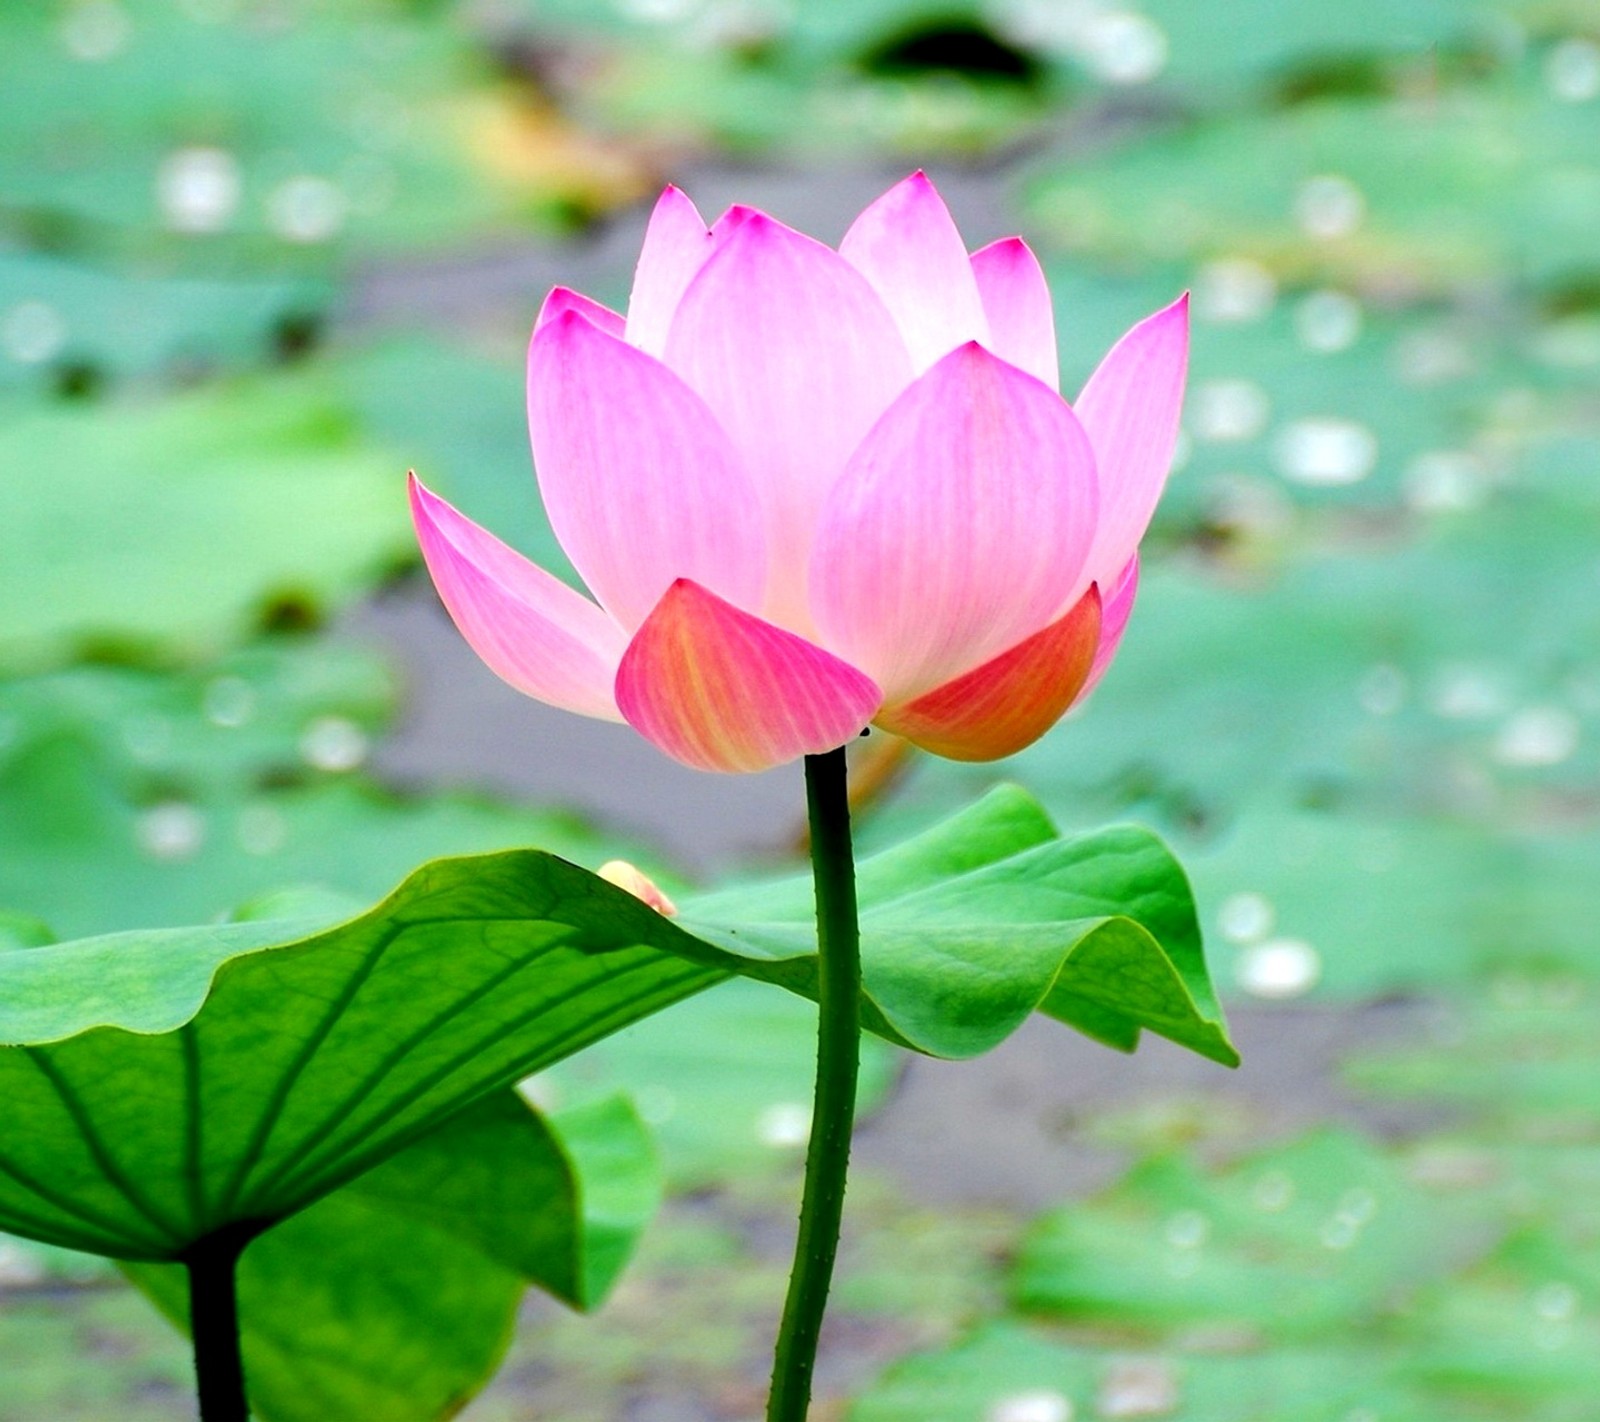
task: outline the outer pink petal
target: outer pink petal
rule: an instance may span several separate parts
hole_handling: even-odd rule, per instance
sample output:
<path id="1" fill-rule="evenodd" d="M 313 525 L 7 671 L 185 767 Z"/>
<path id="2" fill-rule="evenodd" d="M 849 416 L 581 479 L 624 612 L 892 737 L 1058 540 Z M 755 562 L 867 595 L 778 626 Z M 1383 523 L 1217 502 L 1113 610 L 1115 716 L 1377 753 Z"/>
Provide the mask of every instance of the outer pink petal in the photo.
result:
<path id="1" fill-rule="evenodd" d="M 806 640 L 736 608 L 686 579 L 673 585 L 627 647 L 616 676 L 616 700 L 629 723 L 669 755 L 701 770 L 756 771 L 845 744 L 865 726 L 882 701 L 878 687 L 858 670 Z"/>
<path id="2" fill-rule="evenodd" d="M 990 330 L 989 349 L 1053 387 L 1059 387 L 1057 343 L 1050 289 L 1036 255 L 1019 236 L 994 242 L 974 253 L 970 259 Z"/>
<path id="3" fill-rule="evenodd" d="M 1093 443 L 1101 478 L 1101 523 L 1086 575 L 1109 588 L 1134 554 L 1150 520 L 1167 477 L 1178 432 L 1188 357 L 1188 294 L 1138 324 L 1121 338 L 1090 378 L 1074 407 Z"/>
<path id="4" fill-rule="evenodd" d="M 1076 586 L 1094 535 L 1097 501 L 1094 457 L 1087 436 L 1059 394 L 972 342 L 945 357 L 904 392 L 860 445 L 824 509 L 811 564 L 812 611 L 826 644 L 876 677 L 892 705 L 915 697 L 1035 633 L 1058 615 Z"/>
<path id="5" fill-rule="evenodd" d="M 884 194 L 861 213 L 843 239 L 839 252 L 871 281 L 894 317 L 919 372 L 956 347 L 970 340 L 987 341 L 990 333 L 971 263 L 951 215 L 930 180 L 919 170 Z"/>
<path id="6" fill-rule="evenodd" d="M 755 487 L 728 438 L 702 399 L 656 358 L 598 330 L 573 311 L 539 329 L 531 345 L 528 376 L 529 426 L 540 487 L 554 532 L 596 598 L 625 629 L 640 625 L 675 578 L 687 575 L 740 604 L 758 606 L 765 590 L 767 566 L 764 512 Z"/>
<path id="7" fill-rule="evenodd" d="M 543 303 L 535 323 L 535 331 L 569 311 L 575 312 L 609 335 L 621 338 L 624 331 L 624 318 L 616 312 L 587 296 L 567 288 L 558 286 L 552 289 Z"/>
<path id="8" fill-rule="evenodd" d="M 1099 639 L 1093 663 L 1079 695 L 1085 696 L 1095 687 L 1114 659 L 1133 609 L 1139 583 L 1139 561 L 1136 553 L 1119 575 L 1104 603 L 1101 617 Z"/>
<path id="9" fill-rule="evenodd" d="M 695 205 L 680 189 L 670 185 L 663 190 L 649 221 L 636 268 L 628 307 L 626 337 L 629 342 L 658 356 L 664 349 L 672 316 L 689 282 L 712 250 L 711 236 Z"/>
<path id="10" fill-rule="evenodd" d="M 866 280 L 834 251 L 758 212 L 741 212 L 682 298 L 668 338 L 666 360 L 707 400 L 756 479 L 766 509 L 772 558 L 766 614 L 788 626 L 806 629 L 805 559 L 820 504 L 869 426 L 911 378 L 910 362 L 893 320 Z"/>
<path id="11" fill-rule="evenodd" d="M 615 671 L 626 641 L 624 634 L 600 609 L 565 584 L 519 555 L 411 477 L 410 504 L 423 555 L 440 597 L 466 640 L 495 673 L 526 694 L 564 709 L 609 720 L 622 720 L 612 695 Z"/>
<path id="12" fill-rule="evenodd" d="M 905 705 L 880 712 L 877 723 L 934 753 L 958 760 L 987 761 L 1013 754 L 1032 743 L 1053 726 L 1079 696 L 1090 673 L 1100 640 L 1101 612 L 1098 590 L 1093 585 L 1060 619 L 1002 654 Z"/>

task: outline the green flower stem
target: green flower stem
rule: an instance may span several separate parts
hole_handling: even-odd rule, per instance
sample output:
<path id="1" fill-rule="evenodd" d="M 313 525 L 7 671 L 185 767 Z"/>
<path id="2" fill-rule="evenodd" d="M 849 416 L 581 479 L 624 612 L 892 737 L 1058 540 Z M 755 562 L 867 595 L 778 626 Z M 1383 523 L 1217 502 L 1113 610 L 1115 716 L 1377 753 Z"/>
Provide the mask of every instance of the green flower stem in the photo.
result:
<path id="1" fill-rule="evenodd" d="M 814 1103 L 795 1258 L 777 1342 L 767 1422 L 804 1422 L 809 1406 L 816 1353 L 839 1238 L 855 1104 L 859 1058 L 859 933 L 844 748 L 806 758 L 805 765 L 819 944 L 819 1034 Z"/>
<path id="2" fill-rule="evenodd" d="M 239 1338 L 237 1298 L 237 1264 L 242 1251 L 259 1230 L 239 1225 L 218 1230 L 196 1242 L 184 1255 L 189 1281 L 191 1330 L 201 1422 L 248 1422 L 249 1413 Z"/>

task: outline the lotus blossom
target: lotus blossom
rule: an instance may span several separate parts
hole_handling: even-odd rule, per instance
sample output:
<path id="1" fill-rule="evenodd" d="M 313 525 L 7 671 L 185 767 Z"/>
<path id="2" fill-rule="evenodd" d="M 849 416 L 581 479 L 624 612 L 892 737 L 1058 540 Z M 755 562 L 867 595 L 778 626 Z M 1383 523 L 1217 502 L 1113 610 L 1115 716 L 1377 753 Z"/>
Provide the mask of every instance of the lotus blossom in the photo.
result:
<path id="1" fill-rule="evenodd" d="M 1072 406 L 1059 395 L 1052 299 L 1036 256 L 1016 237 L 968 252 L 932 182 L 918 172 L 866 207 L 835 250 L 754 209 L 735 206 L 708 229 L 688 197 L 668 186 L 648 224 L 625 316 L 563 287 L 548 294 L 531 340 L 527 389 L 532 450 L 545 511 L 593 600 L 533 564 L 412 479 L 412 507 L 423 553 L 442 600 L 467 640 L 496 674 L 531 697 L 584 715 L 627 722 L 670 756 L 702 769 L 751 772 L 842 745 L 872 723 L 946 757 L 982 761 L 1014 753 L 1043 734 L 1098 678 L 1114 655 L 1136 596 L 1139 543 L 1162 488 L 1174 448 L 1187 361 L 1186 297 L 1137 324 L 1111 349 Z"/>

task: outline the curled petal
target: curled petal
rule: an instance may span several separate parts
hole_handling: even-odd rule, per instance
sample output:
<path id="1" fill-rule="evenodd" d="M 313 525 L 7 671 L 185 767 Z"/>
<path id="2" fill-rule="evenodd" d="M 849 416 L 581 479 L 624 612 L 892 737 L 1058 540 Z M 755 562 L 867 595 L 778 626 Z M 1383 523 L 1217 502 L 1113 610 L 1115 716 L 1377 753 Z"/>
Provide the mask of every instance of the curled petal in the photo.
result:
<path id="1" fill-rule="evenodd" d="M 1137 324 L 1119 340 L 1086 384 L 1074 408 L 1093 442 L 1101 480 L 1100 526 L 1087 569 L 1088 576 L 1109 587 L 1134 554 L 1153 513 L 1168 474 L 1179 427 L 1188 356 L 1188 294 Z"/>
<path id="2" fill-rule="evenodd" d="M 988 341 L 989 330 L 972 265 L 950 212 L 929 179 L 920 170 L 893 187 L 863 211 L 845 235 L 839 253 L 866 276 L 892 313 L 919 372 L 953 349 L 969 340 Z"/>
<path id="3" fill-rule="evenodd" d="M 1114 584 L 1112 592 L 1105 598 L 1101 616 L 1099 642 L 1093 663 L 1080 695 L 1086 695 L 1096 686 L 1115 656 L 1133 609 L 1139 583 L 1139 561 L 1137 553 L 1123 569 Z"/>
<path id="4" fill-rule="evenodd" d="M 558 579 L 526 560 L 411 477 L 410 504 L 424 558 L 442 601 L 468 643 L 497 675 L 527 695 L 564 709 L 609 720 L 621 720 L 611 690 L 626 638 L 600 609 Z"/>
<path id="5" fill-rule="evenodd" d="M 857 449 L 824 509 L 813 552 L 810 582 L 813 615 L 827 645 L 878 679 L 892 705 L 905 702 L 980 664 L 1051 622 L 1074 592 L 1094 534 L 1097 501 L 1094 459 L 1087 437 L 1064 401 L 1042 383 L 973 343 L 947 355 L 900 396 Z"/>
<path id="6" fill-rule="evenodd" d="M 624 331 L 624 318 L 616 312 L 587 296 L 567 288 L 558 286 L 552 289 L 546 298 L 535 321 L 535 332 L 568 311 L 576 312 L 604 333 L 621 339 Z"/>
<path id="7" fill-rule="evenodd" d="M 686 579 L 675 582 L 626 648 L 616 676 L 616 701 L 628 722 L 666 753 L 696 768 L 723 771 L 757 771 L 846 743 L 865 726 L 882 701 L 878 687 L 858 670 L 804 639 L 738 609 Z"/>
<path id="8" fill-rule="evenodd" d="M 664 349 L 671 320 L 684 291 L 712 250 L 710 232 L 692 201 L 679 189 L 669 184 L 661 194 L 648 223 L 631 290 L 625 334 L 630 343 L 659 356 Z"/>
<path id="9" fill-rule="evenodd" d="M 758 212 L 740 213 L 682 297 L 668 339 L 665 361 L 705 398 L 752 473 L 765 507 L 772 562 L 765 610 L 775 621 L 806 628 L 805 558 L 819 506 L 869 426 L 911 377 L 909 358 L 890 314 L 864 278 L 835 252 Z"/>
<path id="10" fill-rule="evenodd" d="M 762 503 L 732 444 L 702 399 L 658 360 L 569 312 L 537 331 L 530 350 L 528 381 L 529 425 L 539 482 L 552 527 L 586 584 L 610 614 L 629 630 L 640 625 L 676 576 L 692 577 L 721 595 L 747 605 L 759 605 L 766 583 L 766 537 Z"/>
<path id="11" fill-rule="evenodd" d="M 990 331 L 989 349 L 1056 389 L 1060 383 L 1052 300 L 1049 287 L 1037 257 L 1021 238 L 1013 237 L 994 242 L 974 253 L 970 259 Z"/>
<path id="12" fill-rule="evenodd" d="M 1083 691 L 1099 646 L 1102 620 L 1098 591 L 1093 585 L 1060 619 L 1004 653 L 907 704 L 880 712 L 877 724 L 936 754 L 963 761 L 987 761 L 1013 754 L 1040 738 L 1066 711 Z"/>

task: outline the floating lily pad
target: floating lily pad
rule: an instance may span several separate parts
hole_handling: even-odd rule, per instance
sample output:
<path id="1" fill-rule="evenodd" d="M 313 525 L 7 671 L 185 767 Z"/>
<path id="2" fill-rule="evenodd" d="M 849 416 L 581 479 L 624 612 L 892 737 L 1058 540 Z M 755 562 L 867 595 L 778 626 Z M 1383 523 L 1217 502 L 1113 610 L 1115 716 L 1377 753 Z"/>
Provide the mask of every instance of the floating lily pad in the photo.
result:
<path id="1" fill-rule="evenodd" d="M 1591 1236 L 1578 1240 L 1535 1224 L 1518 1232 L 1481 1264 L 1431 1291 L 1424 1299 L 1408 1343 L 1407 1373 L 1448 1394 L 1508 1408 L 1534 1407 L 1533 1416 L 1576 1419 L 1575 1398 L 1589 1396 L 1600 1381 L 1600 1321 L 1593 1309 L 1600 1269 Z"/>
<path id="2" fill-rule="evenodd" d="M 1574 1145 L 1593 1135 L 1593 1082 L 1600 1067 L 1596 1012 L 1585 981 L 1546 967 L 1544 971 L 1505 971 L 1491 980 L 1485 1001 L 1456 1000 L 1425 1043 L 1358 1057 L 1346 1065 L 1347 1078 L 1364 1090 L 1380 1096 L 1432 1100 L 1470 1109 L 1474 1131 L 1526 1142 L 1568 1137 Z M 1572 1181 L 1540 1194 L 1577 1200 L 1594 1192 L 1574 1192 Z M 1577 1153 L 1567 1164 L 1593 1169 L 1594 1162 Z"/>
<path id="3" fill-rule="evenodd" d="M 801 151 L 817 154 L 896 152 L 925 157 L 929 153 L 969 154 L 990 151 L 1037 129 L 1064 94 L 1067 75 L 1024 37 L 1010 38 L 989 7 L 966 0 L 875 0 L 864 5 L 835 0 L 789 9 L 753 6 L 722 16 L 694 7 L 654 15 L 616 4 L 584 5 L 564 0 L 556 5 L 515 3 L 505 9 L 523 35 L 605 55 L 576 84 L 575 105 L 606 127 L 738 151 Z"/>
<path id="4" fill-rule="evenodd" d="M 303 374 L 196 392 L 161 403 L 13 411 L 0 435 L 0 467 L 26 475 L 0 480 L 0 666 L 57 661 L 65 651 L 96 643 L 188 656 L 224 648 L 276 612 L 312 618 L 364 591 L 410 552 L 411 537 L 403 497 L 404 458 L 373 446 L 340 403 Z"/>
<path id="5" fill-rule="evenodd" d="M 1351 1348 L 1285 1348 L 1265 1352 L 1099 1351 L 1069 1344 L 1015 1322 L 1005 1319 L 982 1327 L 953 1347 L 912 1357 L 894 1365 L 862 1394 L 848 1414 L 849 1422 L 968 1422 L 974 1418 L 1005 1420 L 1086 1417 L 1157 1416 L 1183 1422 L 1342 1422 L 1372 1414 L 1391 1422 L 1446 1422 L 1457 1415 L 1396 1378 L 1392 1358 Z"/>
<path id="6" fill-rule="evenodd" d="M 0 389 L 67 389 L 102 378 L 167 374 L 188 377 L 263 363 L 276 356 L 293 353 L 297 339 L 312 328 L 333 299 L 330 283 L 313 277 L 183 274 L 157 263 L 153 271 L 134 272 L 42 254 L 0 252 Z"/>
<path id="7" fill-rule="evenodd" d="M 69 933 L 99 933 L 115 928 L 212 919 L 245 900 L 291 886 L 314 886 L 366 902 L 410 867 L 433 856 L 537 845 L 594 865 L 635 848 L 595 832 L 570 815 L 528 810 L 472 795 L 399 796 L 358 777 L 325 776 L 317 783 L 216 796 L 131 799 L 118 791 L 104 758 L 78 737 L 56 735 L 10 757 L 0 771 L 0 795 L 9 809 L 0 820 L 0 904 Z"/>
<path id="8" fill-rule="evenodd" d="M 622 1089 L 634 1100 L 658 1141 L 668 1181 L 677 1190 L 697 1189 L 793 1167 L 801 1158 L 809 1131 L 816 1052 L 816 1012 L 808 1004 L 755 983 L 731 982 L 629 1027 L 553 1068 L 532 1085 L 534 1096 L 559 1102 L 588 1100 L 598 1091 Z M 904 1054 L 873 1037 L 862 1039 L 857 1113 L 868 1114 L 884 1101 Z"/>
<path id="9" fill-rule="evenodd" d="M 364 425 L 388 448 L 400 451 L 429 486 L 547 570 L 581 587 L 581 582 L 547 522 L 533 470 L 526 417 L 525 372 L 521 353 L 503 358 L 447 342 L 415 340 L 389 343 L 340 363 L 335 378 Z M 529 324 L 542 292 L 529 291 Z"/>
<path id="10" fill-rule="evenodd" d="M 74 936 L 130 927 L 205 921 L 272 890 L 305 885 L 344 895 L 357 906 L 371 901 L 416 863 L 445 854 L 536 845 L 592 866 L 618 856 L 651 861 L 632 841 L 595 832 L 572 816 L 461 794 L 399 795 L 373 784 L 364 772 L 369 750 L 393 712 L 395 689 L 389 669 L 357 646 L 314 637 L 282 637 L 254 643 L 212 664 L 172 672 L 89 664 L 0 683 L 0 906 Z"/>
<path id="11" fill-rule="evenodd" d="M 369 743 L 394 713 L 397 691 L 392 673 L 380 660 L 354 644 L 291 635 L 256 642 L 208 666 L 169 671 L 93 664 L 0 681 L 0 768 L 36 743 L 56 738 L 73 738 L 96 756 L 100 773 L 131 799 L 211 799 L 250 792 L 302 776 L 354 770 L 363 763 Z M 16 805 L 23 816 L 42 807 Z"/>
<path id="12" fill-rule="evenodd" d="M 1074 163 L 1070 171 L 1040 177 L 1029 189 L 1029 212 L 1035 227 L 1074 249 L 1119 261 L 1245 256 L 1294 281 L 1448 293 L 1461 283 L 1505 278 L 1560 285 L 1593 273 L 1595 258 L 1589 235 L 1600 218 L 1600 170 L 1592 161 L 1600 135 L 1600 107 L 1563 101 L 1531 76 L 1405 98 L 1327 100 L 1263 118 L 1248 111 L 1119 148 L 1096 161 Z"/>
<path id="13" fill-rule="evenodd" d="M 1014 1298 L 1025 1309 L 1063 1319 L 1113 1321 L 1154 1331 L 1191 1325 L 1232 1326 L 1259 1338 L 1316 1341 L 1335 1328 L 1347 1339 L 1382 1323 L 1425 1283 L 1449 1272 L 1463 1262 L 1463 1219 L 1407 1182 L 1396 1165 L 1359 1137 L 1329 1131 L 1240 1161 L 1211 1179 L 1182 1157 L 1163 1157 L 1147 1162 L 1091 1205 L 1073 1204 L 1042 1219 L 1022 1247 L 1013 1278 Z"/>
<path id="14" fill-rule="evenodd" d="M 119 0 L 102 5 L 9 8 L 0 25 L 0 117 L 9 138 L 0 166 L 1 222 L 26 239 L 112 251 L 150 252 L 184 240 L 212 263 L 323 265 L 328 248 L 432 242 L 499 227 L 544 208 L 546 220 L 595 198 L 596 172 L 554 165 L 528 182 L 499 164 L 496 144 L 513 111 L 471 46 L 447 24 L 407 16 L 395 7 L 294 5 L 178 6 L 158 0 Z"/>
<path id="15" fill-rule="evenodd" d="M 1269 0 L 1245 0 L 1224 10 L 1199 9 L 1180 0 L 1145 0 L 1112 9 L 1040 14 L 1022 0 L 999 7 L 1014 14 L 1023 30 L 1069 57 L 1089 75 L 1114 88 L 1151 89 L 1212 108 L 1236 107 L 1241 98 L 1299 100 L 1325 93 L 1385 91 L 1428 77 L 1451 79 L 1514 54 L 1516 47 L 1501 13 L 1508 5 L 1454 3 L 1450 0 L 1359 0 L 1347 6 L 1276 6 Z"/>

